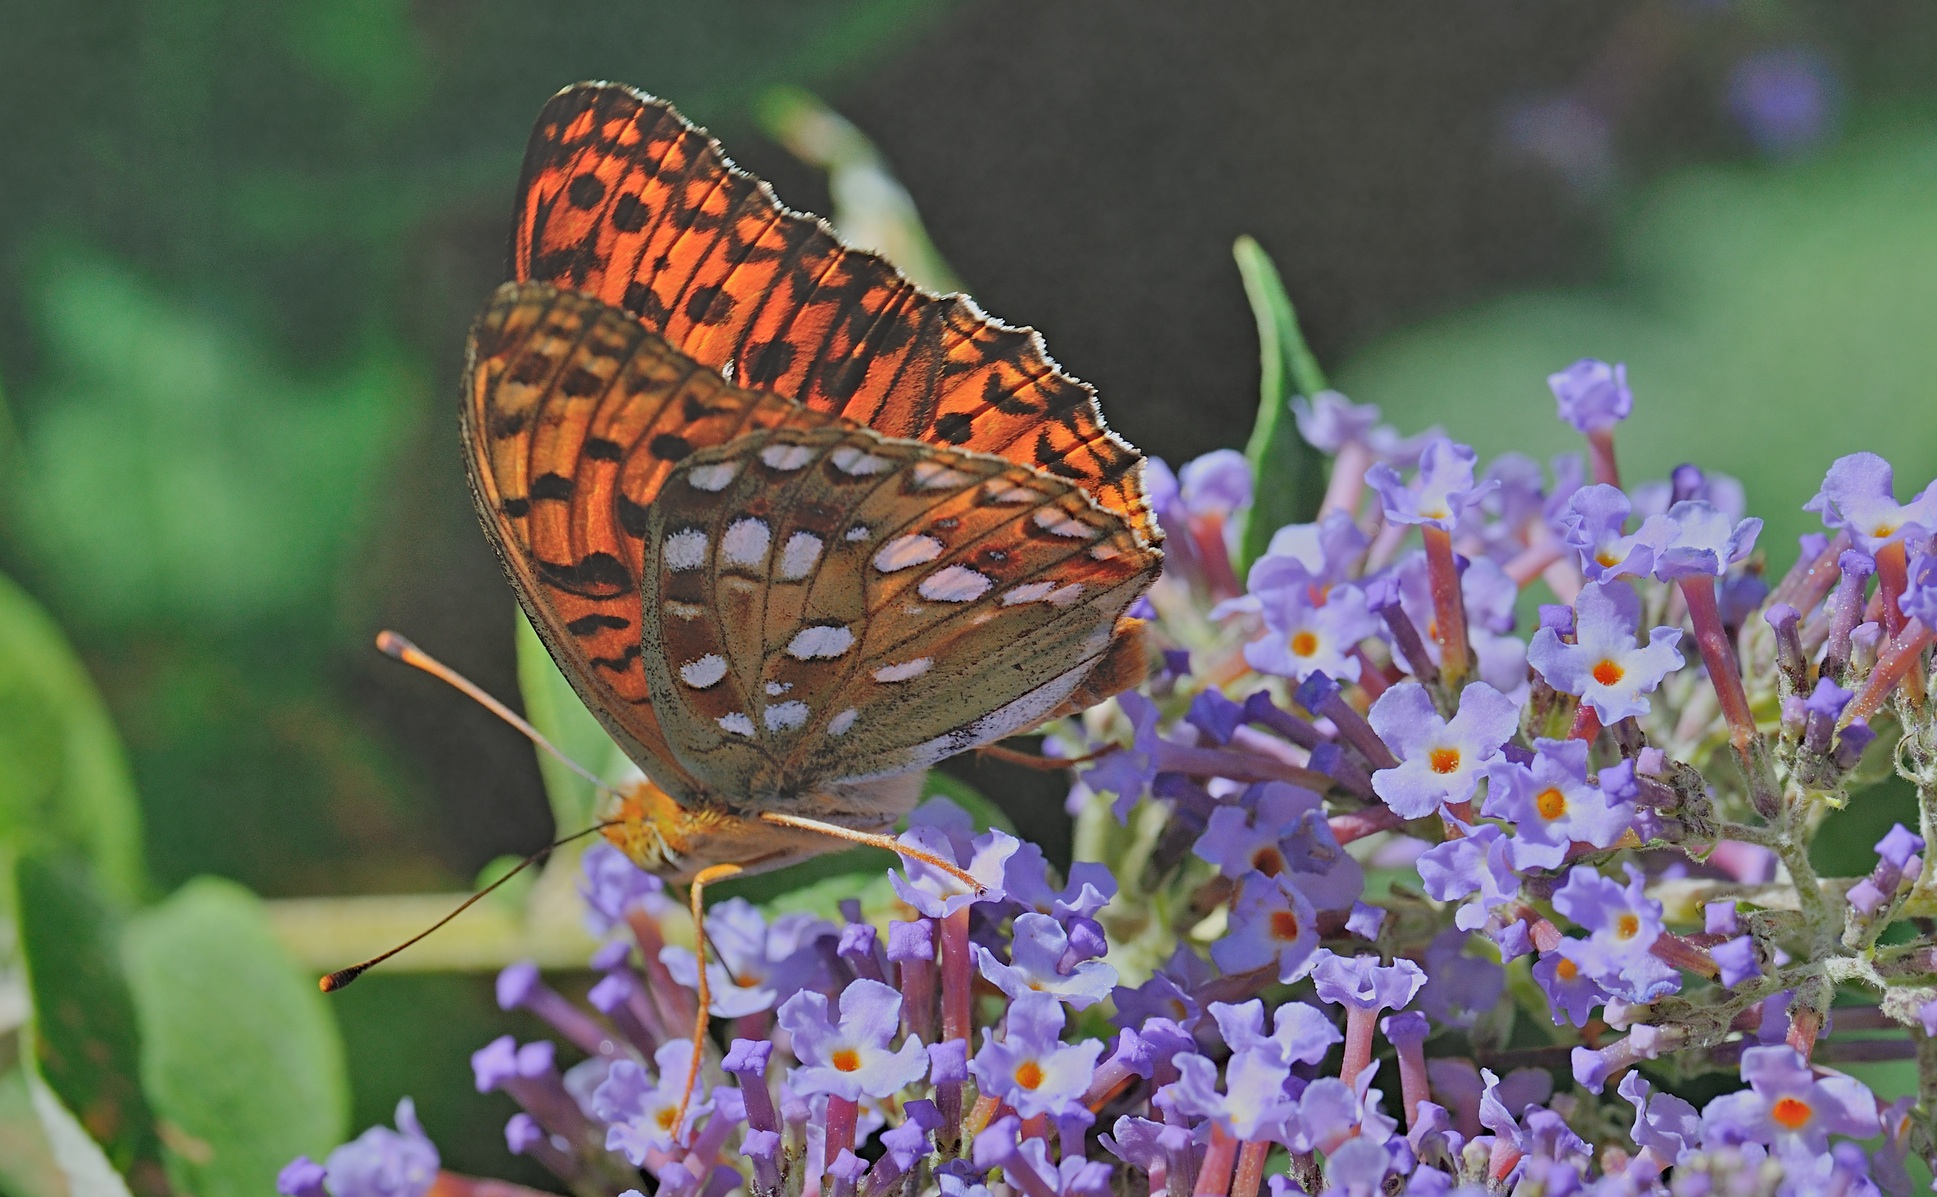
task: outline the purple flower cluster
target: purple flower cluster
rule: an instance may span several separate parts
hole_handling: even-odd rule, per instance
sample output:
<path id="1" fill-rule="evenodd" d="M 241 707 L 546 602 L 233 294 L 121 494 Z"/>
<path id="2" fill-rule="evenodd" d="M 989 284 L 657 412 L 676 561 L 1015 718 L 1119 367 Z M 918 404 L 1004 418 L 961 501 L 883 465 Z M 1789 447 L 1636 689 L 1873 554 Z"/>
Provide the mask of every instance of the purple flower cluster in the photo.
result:
<path id="1" fill-rule="evenodd" d="M 1334 462 L 1321 511 L 1275 533 L 1256 562 L 1236 558 L 1253 495 L 1249 463 L 1229 452 L 1154 473 L 1153 494 L 1174 546 L 1146 611 L 1163 664 L 1144 687 L 1057 729 L 1052 742 L 1083 761 L 1070 799 L 1082 861 L 1058 877 L 1039 851 L 939 803 L 918 810 L 903 842 L 959 864 L 984 885 L 980 893 L 915 860 L 893 875 L 891 904 L 781 915 L 729 900 L 706 916 L 714 1035 L 692 1053 L 698 959 L 680 940 L 680 908 L 610 847 L 586 853 L 583 895 L 603 947 L 583 1006 L 518 965 L 500 977 L 500 999 L 549 1023 L 555 1039 L 487 1044 L 474 1059 L 477 1085 L 519 1103 L 505 1139 L 579 1193 L 781 1197 L 1027 1197 L 1568 1194 L 1903 1193 L 1906 1155 L 1937 1152 L 1930 1111 L 1883 1104 L 1839 1063 L 1924 1056 L 1937 1026 L 1937 885 L 1924 874 L 1937 779 L 1929 652 L 1937 635 L 1937 484 L 1898 504 L 1888 463 L 1865 453 L 1835 461 L 1810 509 L 1825 521 L 1782 575 L 1770 575 L 1734 482 L 1684 466 L 1668 480 L 1622 488 L 1614 435 L 1635 405 L 1624 367 L 1585 360 L 1549 378 L 1561 418 L 1583 434 L 1586 453 L 1542 465 L 1512 454 L 1489 463 L 1437 431 L 1408 440 L 1330 391 L 1295 405 L 1299 429 Z M 284 1173 L 284 1193 L 422 1197 L 437 1176 L 437 1155 L 405 1106 L 397 1124 Z M 1887 766 L 1881 737 L 1923 795 L 1923 834 L 1895 827 L 1866 877 L 1821 877 L 1808 852 L 1812 831 Z"/>

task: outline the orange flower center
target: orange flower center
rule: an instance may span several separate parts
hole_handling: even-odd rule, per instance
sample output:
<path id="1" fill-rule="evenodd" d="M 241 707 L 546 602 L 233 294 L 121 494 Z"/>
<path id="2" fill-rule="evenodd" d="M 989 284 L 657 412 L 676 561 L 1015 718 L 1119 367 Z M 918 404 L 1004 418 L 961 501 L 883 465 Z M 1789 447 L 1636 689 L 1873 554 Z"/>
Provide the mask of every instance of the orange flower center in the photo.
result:
<path id="1" fill-rule="evenodd" d="M 1793 1097 L 1784 1097 L 1775 1102 L 1771 1110 L 1771 1116 L 1780 1126 L 1789 1131 L 1799 1130 L 1809 1122 L 1813 1114 L 1812 1108 L 1803 1100 Z"/>
<path id="2" fill-rule="evenodd" d="M 1620 564 L 1620 560 L 1615 554 L 1611 547 L 1596 552 L 1595 559 L 1599 565 L 1610 568 Z"/>
<path id="3" fill-rule="evenodd" d="M 1578 966 L 1572 961 L 1563 957 L 1559 962 L 1556 968 L 1556 977 L 1563 982 L 1573 982 L 1579 974 Z"/>
<path id="4" fill-rule="evenodd" d="M 756 987 L 759 983 L 757 978 L 752 976 L 742 976 L 735 978 L 735 984 L 739 987 L 745 989 L 750 989 Z"/>
<path id="5" fill-rule="evenodd" d="M 1432 772 L 1443 775 L 1454 773 L 1461 767 L 1461 751 L 1457 748 L 1434 748 L 1428 753 L 1428 764 Z"/>
<path id="6" fill-rule="evenodd" d="M 654 1118 L 661 1131 L 672 1131 L 677 1112 L 676 1107 L 666 1106 L 660 1109 Z"/>
<path id="7" fill-rule="evenodd" d="M 1253 868 L 1267 876 L 1276 876 L 1284 870 L 1284 860 L 1275 847 L 1266 846 L 1259 849 L 1254 855 L 1251 862 Z"/>
<path id="8" fill-rule="evenodd" d="M 1887 537 L 1894 534 L 1896 527 L 1887 523 L 1883 523 L 1876 526 L 1872 531 L 1871 535 L 1875 537 Z"/>
<path id="9" fill-rule="evenodd" d="M 1567 812 L 1567 803 L 1564 794 L 1557 788 L 1550 787 L 1539 793 L 1535 798 L 1534 803 L 1537 811 L 1542 818 L 1551 821 L 1561 817 Z"/>
<path id="10" fill-rule="evenodd" d="M 1612 660 L 1604 659 L 1596 664 L 1591 671 L 1592 676 L 1596 682 L 1604 686 L 1612 686 L 1618 684 L 1624 677 L 1625 671 L 1619 664 Z"/>
<path id="11" fill-rule="evenodd" d="M 1043 1080 L 1043 1072 L 1039 1064 L 1033 1060 L 1029 1060 L 1022 1063 L 1016 1070 L 1014 1074 L 1014 1079 L 1017 1085 L 1026 1090 L 1034 1090 L 1039 1087 Z"/>
<path id="12" fill-rule="evenodd" d="M 1294 655 L 1302 657 L 1310 657 L 1318 651 L 1319 645 L 1319 638 L 1312 631 L 1299 631 L 1292 636 L 1289 643 L 1290 650 Z"/>
<path id="13" fill-rule="evenodd" d="M 1300 926 L 1296 914 L 1290 911 L 1282 911 L 1273 913 L 1270 923 L 1272 935 L 1279 940 L 1287 942 L 1295 941 L 1300 933 Z"/>
<path id="14" fill-rule="evenodd" d="M 1635 938 L 1640 929 L 1640 922 L 1638 916 L 1632 913 L 1624 913 L 1616 920 L 1616 934 L 1623 940 Z"/>
<path id="15" fill-rule="evenodd" d="M 832 1065 L 838 1070 L 844 1072 L 855 1072 L 861 1068 L 861 1061 L 857 1050 L 845 1048 L 835 1051 L 831 1058 Z"/>

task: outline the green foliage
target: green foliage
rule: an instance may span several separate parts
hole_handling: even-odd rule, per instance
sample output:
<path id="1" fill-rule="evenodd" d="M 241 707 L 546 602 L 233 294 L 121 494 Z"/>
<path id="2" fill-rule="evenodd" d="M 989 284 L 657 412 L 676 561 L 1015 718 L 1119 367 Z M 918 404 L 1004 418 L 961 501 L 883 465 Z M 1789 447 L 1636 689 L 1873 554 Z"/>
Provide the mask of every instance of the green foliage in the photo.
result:
<path id="1" fill-rule="evenodd" d="M 320 1156 L 346 1137 L 349 1096 L 341 1043 L 325 997 L 275 939 L 258 900 L 243 887 L 206 877 L 190 883 L 163 903 L 129 922 L 124 953 L 143 1035 L 142 1072 L 145 1092 L 171 1133 L 170 1174 L 178 1191 L 204 1197 L 249 1197 L 271 1190 L 277 1170 L 299 1153 Z"/>
<path id="2" fill-rule="evenodd" d="M 119 740 L 91 678 L 51 619 L 9 580 L 0 575 L 0 846 L 64 846 L 85 854 L 102 886 L 122 901 L 134 898 L 142 889 L 141 815 Z"/>
<path id="3" fill-rule="evenodd" d="M 524 714 L 531 724 L 565 755 L 609 782 L 618 782 L 629 771 L 626 757 L 556 666 L 543 643 L 521 612 L 517 619 L 517 667 Z M 558 835 L 567 835 L 590 826 L 599 815 L 599 792 L 590 782 L 542 750 L 537 756 Z"/>
<path id="4" fill-rule="evenodd" d="M 27 853 L 14 864 L 15 900 L 20 949 L 27 966 L 30 996 L 36 1015 L 32 1029 L 33 1067 L 50 1092 L 91 1137 L 137 1197 L 158 1197 L 169 1192 L 160 1131 L 152 1106 L 140 1087 L 141 1039 L 133 1001 L 120 964 L 117 921 L 83 862 L 68 854 Z"/>
<path id="5" fill-rule="evenodd" d="M 1581 450 L 1580 438 L 1558 420 L 1544 378 L 1584 355 L 1625 361 L 1636 399 L 1634 416 L 1616 434 L 1624 481 L 1660 477 L 1682 460 L 1736 475 L 1747 487 L 1750 510 L 1768 520 L 1761 542 L 1778 570 L 1794 558 L 1796 536 L 1821 524 L 1800 509 L 1836 456 L 1868 448 L 1894 461 L 1901 497 L 1937 473 L 1937 339 L 1930 336 L 1930 313 L 1937 308 L 1937 121 L 1905 118 L 1875 126 L 1805 163 L 1690 168 L 1666 179 L 1617 229 L 1618 279 L 1612 287 L 1518 294 L 1416 326 L 1357 354 L 1341 373 L 1342 389 L 1359 400 L 1378 403 L 1403 432 L 1440 422 L 1487 457 L 1509 449 L 1541 454 Z"/>
<path id="6" fill-rule="evenodd" d="M 406 371 L 386 353 L 373 353 L 337 377 L 308 381 L 277 368 L 211 318 L 178 308 L 126 272 L 99 259 L 76 256 L 57 260 L 41 293 L 41 322 L 56 366 L 27 426 L 12 490 L 15 532 L 37 558 L 69 609 L 110 624 L 160 620 L 219 625 L 316 605 L 364 525 L 377 474 L 386 460 L 412 387 Z"/>
<path id="7" fill-rule="evenodd" d="M 1326 388 L 1325 377 L 1304 340 L 1277 269 L 1266 251 L 1250 236 L 1240 236 L 1232 248 L 1256 322 L 1260 344 L 1260 399 L 1256 421 L 1245 450 L 1255 480 L 1252 508 L 1243 532 L 1237 562 L 1240 575 L 1264 552 L 1277 528 L 1314 519 L 1323 496 L 1326 472 L 1322 456 L 1299 435 L 1288 404 L 1294 395 L 1313 395 Z"/>

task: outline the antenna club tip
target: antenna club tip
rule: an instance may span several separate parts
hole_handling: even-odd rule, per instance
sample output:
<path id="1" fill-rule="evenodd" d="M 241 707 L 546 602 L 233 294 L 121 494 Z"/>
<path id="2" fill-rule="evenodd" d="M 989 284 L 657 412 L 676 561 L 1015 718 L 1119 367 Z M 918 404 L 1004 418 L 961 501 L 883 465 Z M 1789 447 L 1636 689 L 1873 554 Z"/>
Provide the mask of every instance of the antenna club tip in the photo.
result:
<path id="1" fill-rule="evenodd" d="M 401 660 L 418 650 L 413 643 L 397 632 L 386 629 L 379 632 L 374 643 L 379 651 L 390 657 Z"/>
<path id="2" fill-rule="evenodd" d="M 319 980 L 319 989 L 325 993 L 331 993 L 343 989 L 360 976 L 364 970 L 360 965 L 330 973 Z"/>

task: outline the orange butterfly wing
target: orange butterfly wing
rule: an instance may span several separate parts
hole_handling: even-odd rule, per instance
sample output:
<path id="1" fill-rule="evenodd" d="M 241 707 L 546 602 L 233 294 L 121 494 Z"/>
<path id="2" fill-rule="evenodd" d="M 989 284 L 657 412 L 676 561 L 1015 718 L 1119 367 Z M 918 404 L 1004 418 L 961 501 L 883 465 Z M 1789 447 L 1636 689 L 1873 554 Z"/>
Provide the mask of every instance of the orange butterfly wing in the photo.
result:
<path id="1" fill-rule="evenodd" d="M 736 388 L 671 349 L 636 322 L 590 298 L 539 284 L 504 284 L 471 330 L 462 436 L 476 505 L 529 617 L 581 697 L 633 759 L 653 768 L 653 780 L 670 792 L 691 796 L 704 788 L 677 764 L 655 715 L 641 653 L 644 616 L 639 581 L 648 508 L 677 463 L 697 449 L 724 443 L 751 429 L 824 420 L 782 397 Z"/>
<path id="2" fill-rule="evenodd" d="M 966 297 L 927 294 L 876 254 L 842 247 L 823 223 L 781 207 L 767 184 L 736 168 L 712 140 L 664 102 L 615 84 L 581 84 L 555 95 L 542 112 L 527 151 L 511 250 L 515 276 L 584 291 L 625 309 L 682 353 L 751 387 L 768 390 L 893 436 L 990 454 L 1073 483 L 1129 525 L 1142 545 L 1153 548 L 1162 541 L 1141 483 L 1141 456 L 1106 427 L 1091 388 L 1059 371 L 1033 330 L 1009 327 L 987 317 Z"/>

